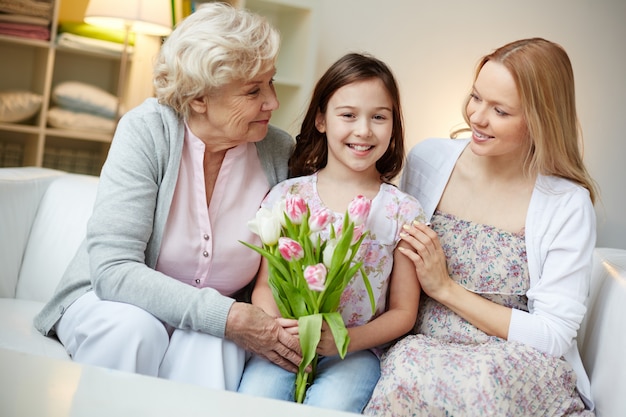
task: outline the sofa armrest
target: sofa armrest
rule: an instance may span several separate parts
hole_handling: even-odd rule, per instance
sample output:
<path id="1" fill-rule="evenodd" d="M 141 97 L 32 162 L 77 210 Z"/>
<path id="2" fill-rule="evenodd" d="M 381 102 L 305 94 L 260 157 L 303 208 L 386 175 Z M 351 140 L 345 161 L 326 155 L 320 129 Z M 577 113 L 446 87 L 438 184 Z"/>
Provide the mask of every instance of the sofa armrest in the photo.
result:
<path id="1" fill-rule="evenodd" d="M 596 248 L 594 252 L 594 261 L 591 286 L 586 317 L 582 324 L 578 342 L 584 365 L 591 382 L 592 397 L 596 405 L 596 413 L 597 417 L 622 415 L 626 407 L 626 336 L 626 281 L 626 249 Z"/>
<path id="2" fill-rule="evenodd" d="M 15 294 L 18 276 L 24 252 L 35 216 L 41 199 L 52 180 L 65 173 L 61 171 L 35 167 L 20 167 L 16 168 L 0 168 L 0 266 L 0 298 L 13 298 Z"/>

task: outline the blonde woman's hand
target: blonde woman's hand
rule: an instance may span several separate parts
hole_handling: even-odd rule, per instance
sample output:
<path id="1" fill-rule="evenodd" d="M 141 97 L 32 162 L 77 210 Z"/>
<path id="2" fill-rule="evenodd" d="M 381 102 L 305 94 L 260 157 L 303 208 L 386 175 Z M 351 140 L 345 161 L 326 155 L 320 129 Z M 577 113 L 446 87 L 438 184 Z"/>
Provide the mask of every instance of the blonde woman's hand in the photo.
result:
<path id="1" fill-rule="evenodd" d="M 447 267 L 447 261 L 439 240 L 438 235 L 427 224 L 414 222 L 413 224 L 404 226 L 403 231 L 400 236 L 402 241 L 398 249 L 413 262 L 421 287 L 427 295 L 436 300 L 440 301 L 445 293 L 453 283 L 449 275 Z"/>

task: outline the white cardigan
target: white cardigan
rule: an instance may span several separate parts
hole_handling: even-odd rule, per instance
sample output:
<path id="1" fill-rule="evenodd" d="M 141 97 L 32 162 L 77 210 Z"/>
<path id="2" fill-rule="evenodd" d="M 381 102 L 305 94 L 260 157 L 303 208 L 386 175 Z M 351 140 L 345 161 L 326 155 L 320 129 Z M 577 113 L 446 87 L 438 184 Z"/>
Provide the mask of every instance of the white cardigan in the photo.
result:
<path id="1" fill-rule="evenodd" d="M 522 342 L 554 356 L 563 356 L 572 366 L 578 376 L 577 387 L 587 406 L 593 410 L 590 394 L 590 385 L 579 354 L 576 341 L 577 332 L 586 310 L 586 302 L 589 291 L 593 251 L 596 241 L 596 225 L 595 212 L 587 190 L 579 185 L 563 178 L 538 175 L 529 206 L 525 224 L 525 239 L 530 279 L 530 288 L 527 293 L 529 312 L 513 309 L 507 340 Z M 469 142 L 469 139 L 427 139 L 417 144 L 409 153 L 400 184 L 402 190 L 416 197 L 422 205 L 427 218 L 432 217 L 458 158 Z"/>

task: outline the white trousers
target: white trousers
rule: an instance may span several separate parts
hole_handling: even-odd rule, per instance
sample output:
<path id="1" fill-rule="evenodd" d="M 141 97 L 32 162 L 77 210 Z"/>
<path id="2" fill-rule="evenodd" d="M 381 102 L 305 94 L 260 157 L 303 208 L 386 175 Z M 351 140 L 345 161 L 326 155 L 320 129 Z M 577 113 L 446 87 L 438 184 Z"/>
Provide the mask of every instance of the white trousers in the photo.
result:
<path id="1" fill-rule="evenodd" d="M 100 300 L 92 290 L 76 300 L 65 312 L 56 327 L 57 336 L 74 361 L 81 363 L 158 377 L 218 389 L 237 390 L 245 362 L 245 351 L 231 341 L 194 331 L 170 328 L 146 311 L 131 304 Z"/>

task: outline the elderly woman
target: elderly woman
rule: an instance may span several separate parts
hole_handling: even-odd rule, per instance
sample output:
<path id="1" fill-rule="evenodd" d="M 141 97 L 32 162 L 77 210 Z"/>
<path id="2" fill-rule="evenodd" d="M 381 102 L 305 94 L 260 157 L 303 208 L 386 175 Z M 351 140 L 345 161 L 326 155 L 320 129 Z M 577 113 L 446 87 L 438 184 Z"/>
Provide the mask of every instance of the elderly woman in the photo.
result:
<path id="1" fill-rule="evenodd" d="M 55 295 L 34 320 L 37 328 L 46 335 L 56 334 L 74 361 L 176 380 L 220 389 L 237 390 L 247 350 L 259 354 L 293 372 L 301 360 L 297 337 L 287 333 L 281 324 L 251 304 L 235 301 L 236 295 L 255 278 L 261 257 L 238 242 L 258 239 L 246 227 L 269 189 L 287 176 L 287 161 L 295 141 L 286 133 L 268 125 L 273 111 L 279 107 L 273 84 L 279 41 L 278 32 L 259 16 L 221 4 L 211 3 L 202 7 L 179 24 L 163 45 L 153 72 L 156 95 L 125 115 L 120 121 L 100 179 L 98 195 L 85 240 L 67 270 Z"/>

